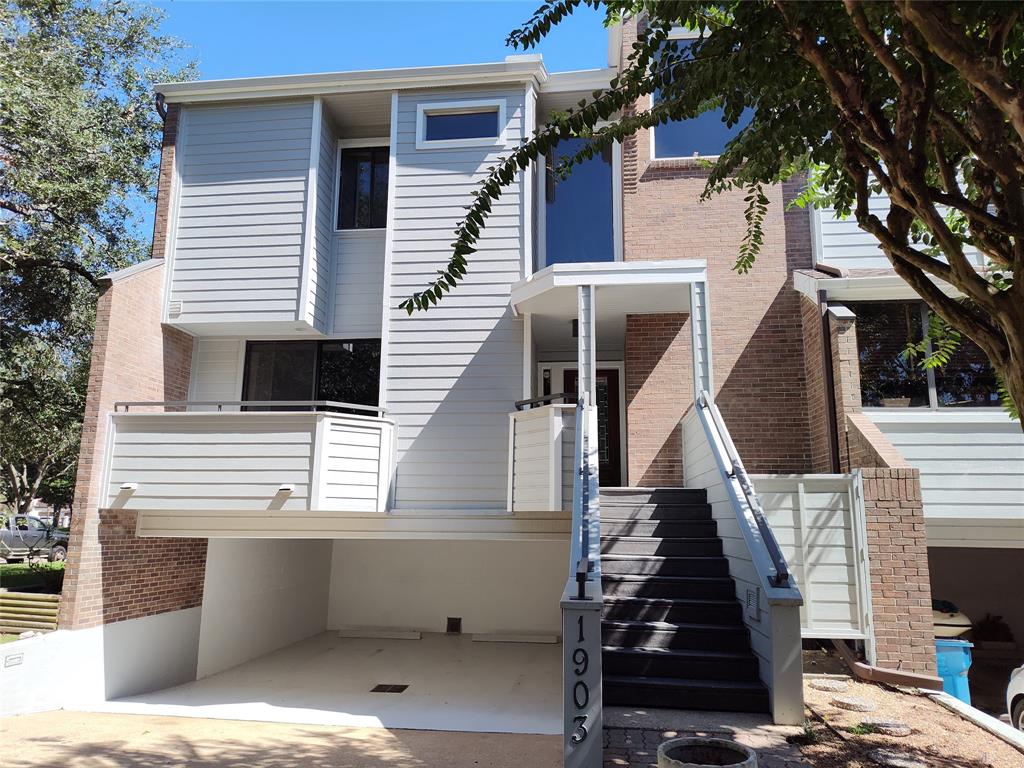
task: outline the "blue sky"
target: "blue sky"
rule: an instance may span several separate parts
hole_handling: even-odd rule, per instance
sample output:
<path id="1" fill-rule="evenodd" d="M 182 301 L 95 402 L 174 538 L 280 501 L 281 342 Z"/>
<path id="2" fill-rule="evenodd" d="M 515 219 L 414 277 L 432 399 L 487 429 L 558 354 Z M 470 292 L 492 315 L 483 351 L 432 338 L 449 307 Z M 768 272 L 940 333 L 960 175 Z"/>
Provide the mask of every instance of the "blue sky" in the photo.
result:
<path id="1" fill-rule="evenodd" d="M 201 79 L 206 79 L 499 61 L 514 51 L 503 44 L 507 33 L 528 19 L 540 0 L 453 2 L 434 0 L 411 2 L 397 0 L 312 2 L 222 2 L 218 0 L 172 0 L 152 2 L 167 15 L 161 30 L 190 44 L 189 57 L 198 60 Z M 540 49 L 549 71 L 596 68 L 606 66 L 606 35 L 601 14 L 585 7 L 554 29 Z"/>

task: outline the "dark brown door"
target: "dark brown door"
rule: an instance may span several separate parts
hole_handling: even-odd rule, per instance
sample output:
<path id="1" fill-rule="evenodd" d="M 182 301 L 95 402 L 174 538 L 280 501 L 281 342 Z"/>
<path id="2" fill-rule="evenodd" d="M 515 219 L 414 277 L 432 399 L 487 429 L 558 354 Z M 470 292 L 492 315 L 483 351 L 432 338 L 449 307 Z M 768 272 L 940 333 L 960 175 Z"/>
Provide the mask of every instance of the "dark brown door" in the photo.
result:
<path id="1" fill-rule="evenodd" d="M 621 457 L 619 395 L 619 371 L 615 369 L 598 369 L 596 376 L 596 396 L 598 412 L 598 430 L 599 482 L 602 487 L 617 487 L 621 485 Z M 578 393 L 578 369 L 565 369 L 564 374 L 564 393 Z"/>

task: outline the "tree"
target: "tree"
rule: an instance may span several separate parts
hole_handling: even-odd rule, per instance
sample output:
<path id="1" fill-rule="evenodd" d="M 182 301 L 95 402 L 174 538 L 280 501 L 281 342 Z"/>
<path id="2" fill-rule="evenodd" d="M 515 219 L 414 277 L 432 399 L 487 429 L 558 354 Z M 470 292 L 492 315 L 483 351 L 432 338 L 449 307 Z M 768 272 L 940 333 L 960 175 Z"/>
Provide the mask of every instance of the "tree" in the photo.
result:
<path id="1" fill-rule="evenodd" d="M 40 489 L 53 498 L 66 497 L 77 455 L 97 288 L 102 275 L 146 257 L 149 240 L 141 214 L 154 196 L 162 124 L 152 102 L 153 85 L 160 80 L 189 78 L 192 68 L 173 66 L 181 45 L 156 33 L 161 15 L 149 7 L 110 0 L 0 0 L 0 365 L 0 489 L 21 510 Z"/>
<path id="2" fill-rule="evenodd" d="M 812 180 L 801 204 L 833 205 L 874 236 L 897 272 L 942 320 L 947 343 L 963 333 L 984 349 L 1018 415 L 1024 408 L 1024 289 L 1016 278 L 1024 269 L 1024 86 L 1024 26 L 1021 5 L 998 2 L 792 2 L 785 0 L 746 2 L 642 2 L 559 0 L 545 4 L 506 41 L 516 48 L 532 48 L 580 5 L 604 6 L 608 25 L 630 15 L 643 19 L 639 36 L 616 79 L 566 114 L 558 116 L 489 171 L 457 229 L 451 258 L 437 279 L 402 303 L 409 312 L 433 306 L 462 279 L 493 203 L 518 174 L 563 139 L 587 135 L 589 143 L 563 163 L 562 172 L 641 129 L 721 108 L 724 122 L 735 126 L 746 109 L 752 117 L 710 166 L 702 200 L 730 189 L 746 189 L 746 233 L 734 267 L 742 273 L 752 268 L 758 254 L 768 200 L 762 189 L 805 171 Z M 884 219 L 868 209 L 870 195 L 885 193 L 892 203 Z M 683 46 L 669 35 L 678 26 L 699 32 L 698 38 Z M 964 253 L 972 245 L 988 262 L 981 270 Z M 656 94 L 653 106 L 639 106 L 641 98 Z"/>

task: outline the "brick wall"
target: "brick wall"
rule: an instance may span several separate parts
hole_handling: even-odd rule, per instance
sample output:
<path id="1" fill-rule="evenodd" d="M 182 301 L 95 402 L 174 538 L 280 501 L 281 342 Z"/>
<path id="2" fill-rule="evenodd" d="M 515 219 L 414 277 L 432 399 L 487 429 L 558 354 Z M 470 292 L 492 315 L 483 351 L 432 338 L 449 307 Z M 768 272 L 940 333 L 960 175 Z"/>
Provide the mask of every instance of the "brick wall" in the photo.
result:
<path id="1" fill-rule="evenodd" d="M 804 345 L 800 301 L 791 281 L 792 270 L 811 266 L 810 221 L 806 210 L 785 211 L 786 203 L 799 192 L 799 179 L 766 191 L 770 199 L 763 249 L 752 272 L 743 276 L 732 270 L 745 229 L 743 192 L 732 192 L 698 203 L 708 172 L 692 159 L 650 161 L 649 131 L 641 131 L 623 144 L 623 193 L 624 259 L 629 260 L 703 259 L 707 261 L 715 396 L 746 466 L 752 472 L 804 472 L 812 467 L 811 445 L 805 396 Z M 628 449 L 632 454 L 636 440 L 651 444 L 666 436 L 664 422 L 682 413 L 693 400 L 692 385 L 687 379 L 678 399 L 645 422 L 630 421 Z M 689 354 L 689 347 L 662 344 L 667 363 L 633 358 L 634 365 L 649 371 L 684 367 L 676 355 Z M 636 35 L 636 21 L 626 23 L 622 45 L 627 52 Z M 627 364 L 626 378 L 642 388 L 641 375 Z M 644 349 L 644 343 L 632 341 L 627 330 L 626 348 Z M 630 472 L 629 483 L 636 485 L 641 478 Z M 641 466 L 649 459 L 649 448 L 645 448 Z"/>
<path id="2" fill-rule="evenodd" d="M 936 670 L 928 559 L 919 470 L 909 467 L 862 467 L 872 598 L 872 609 L 876 642 L 877 666 L 934 675 Z"/>
<path id="3" fill-rule="evenodd" d="M 162 258 L 166 255 L 169 220 L 169 213 L 173 184 L 175 152 L 180 114 L 178 105 L 168 105 L 168 110 L 165 118 L 161 152 L 160 170 L 158 179 L 157 200 L 154 222 L 154 234 L 151 252 L 152 258 Z"/>
<path id="4" fill-rule="evenodd" d="M 178 400 L 187 399 L 192 345 L 191 336 L 160 325 L 164 273 L 163 262 L 158 262 L 107 284 L 98 299 L 96 325 L 76 485 L 69 555 L 59 622 L 62 628 L 76 629 L 198 605 L 201 600 L 206 541 L 141 539 L 132 537 L 134 514 L 122 511 L 100 514 L 99 507 L 103 499 L 102 476 L 109 414 L 117 400 Z M 127 568 L 116 564 L 122 560 L 147 567 Z"/>
<path id="5" fill-rule="evenodd" d="M 804 353 L 805 379 L 805 392 L 811 455 L 811 471 L 817 473 L 832 472 L 830 422 L 832 418 L 827 393 L 828 380 L 825 375 L 825 349 L 822 324 L 823 320 L 818 304 L 804 296 L 800 300 Z"/>
<path id="6" fill-rule="evenodd" d="M 683 481 L 682 467 L 681 420 L 687 406 L 693 399 L 692 334 L 688 315 L 683 313 L 627 315 L 625 347 L 625 395 L 627 414 L 628 476 L 633 486 L 681 486 Z"/>

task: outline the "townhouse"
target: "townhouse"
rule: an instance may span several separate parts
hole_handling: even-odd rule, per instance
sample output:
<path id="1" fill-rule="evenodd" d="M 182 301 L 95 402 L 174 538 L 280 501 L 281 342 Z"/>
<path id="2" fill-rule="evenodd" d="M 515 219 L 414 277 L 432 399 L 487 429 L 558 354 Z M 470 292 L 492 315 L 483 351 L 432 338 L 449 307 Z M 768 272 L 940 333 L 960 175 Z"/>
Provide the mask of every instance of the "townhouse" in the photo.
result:
<path id="1" fill-rule="evenodd" d="M 968 613 L 1000 612 L 1024 635 L 1019 603 L 1008 594 L 1024 543 L 1024 446 L 1019 427 L 997 408 L 990 369 L 968 341 L 949 368 L 925 375 L 899 355 L 927 320 L 925 310 L 853 223 L 791 206 L 800 179 L 773 188 L 762 253 L 747 276 L 732 269 L 744 229 L 741 193 L 697 203 L 707 174 L 701 159 L 718 153 L 729 135 L 713 119 L 670 124 L 639 134 L 560 180 L 549 171 L 557 156 L 522 173 L 496 204 L 465 280 L 429 311 L 408 314 L 397 305 L 447 262 L 454 227 L 488 168 L 547 119 L 610 81 L 637 34 L 635 20 L 610 31 L 607 69 L 550 74 L 536 54 L 485 64 L 166 84 L 160 88 L 165 127 L 152 260 L 110 276 L 100 300 L 68 567 L 57 641 L 85 660 L 58 705 L 206 716 L 472 730 L 564 733 L 569 762 L 591 761 L 603 705 L 768 711 L 777 722 L 801 722 L 801 641 L 846 639 L 878 666 L 934 675 L 931 595 L 955 601 Z"/>

